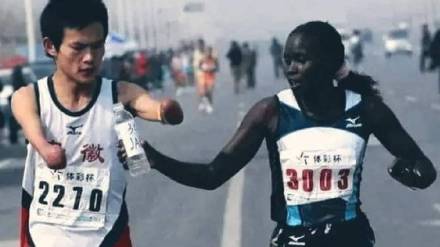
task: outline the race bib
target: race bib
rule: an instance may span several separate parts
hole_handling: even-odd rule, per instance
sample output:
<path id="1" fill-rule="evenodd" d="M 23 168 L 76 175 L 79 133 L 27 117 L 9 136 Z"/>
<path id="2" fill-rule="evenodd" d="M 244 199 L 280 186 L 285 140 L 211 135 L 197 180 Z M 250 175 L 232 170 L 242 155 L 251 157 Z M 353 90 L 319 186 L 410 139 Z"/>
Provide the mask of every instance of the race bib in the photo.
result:
<path id="1" fill-rule="evenodd" d="M 34 197 L 31 209 L 32 217 L 36 221 L 74 227 L 97 229 L 104 227 L 110 176 L 109 169 L 92 167 L 78 167 L 72 166 L 62 170 L 52 170 L 48 168 L 43 164 L 37 166 L 34 191 Z"/>
<path id="2" fill-rule="evenodd" d="M 356 154 L 354 150 L 350 149 L 333 149 L 331 150 L 318 150 L 298 152 L 286 150 L 280 152 L 280 157 L 283 175 L 284 194 L 287 205 L 299 205 L 336 198 L 345 197 L 351 195 L 353 191 L 353 175 L 356 168 Z"/>

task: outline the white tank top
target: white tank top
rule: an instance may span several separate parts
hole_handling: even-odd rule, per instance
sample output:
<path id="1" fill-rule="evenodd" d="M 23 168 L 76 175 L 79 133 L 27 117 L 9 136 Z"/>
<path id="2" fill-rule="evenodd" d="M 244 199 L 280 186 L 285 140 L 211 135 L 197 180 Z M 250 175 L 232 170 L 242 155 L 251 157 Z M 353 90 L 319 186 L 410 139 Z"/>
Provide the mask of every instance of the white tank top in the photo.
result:
<path id="1" fill-rule="evenodd" d="M 117 138 L 113 126 L 113 116 L 112 107 L 113 103 L 112 84 L 110 80 L 104 79 L 100 80 L 95 93 L 90 103 L 82 110 L 78 112 L 71 112 L 63 107 L 56 98 L 52 80 L 47 78 L 42 78 L 33 86 L 38 86 L 40 114 L 45 135 L 47 139 L 59 142 L 66 151 L 67 167 L 61 170 L 50 170 L 35 149 L 29 143 L 23 181 L 23 188 L 32 198 L 29 214 L 29 229 L 31 237 L 36 246 L 53 246 L 74 247 L 99 246 L 102 241 L 112 228 L 121 212 L 121 207 L 124 201 L 124 193 L 126 186 L 126 179 L 123 168 L 117 157 Z"/>

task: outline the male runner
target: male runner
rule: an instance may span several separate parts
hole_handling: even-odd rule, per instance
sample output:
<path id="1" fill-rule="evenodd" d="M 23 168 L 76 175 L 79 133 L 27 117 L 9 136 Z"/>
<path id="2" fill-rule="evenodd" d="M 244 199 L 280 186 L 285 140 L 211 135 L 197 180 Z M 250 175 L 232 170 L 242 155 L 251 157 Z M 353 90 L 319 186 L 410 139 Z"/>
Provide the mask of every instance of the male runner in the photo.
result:
<path id="1" fill-rule="evenodd" d="M 20 237 L 21 246 L 40 246 L 87 247 L 108 246 L 127 247 L 131 246 L 128 224 L 128 215 L 125 200 L 126 182 L 124 170 L 116 155 L 118 141 L 114 129 L 112 105 L 120 101 L 137 116 L 143 119 L 177 124 L 181 122 L 183 117 L 180 107 L 176 102 L 169 100 L 162 102 L 154 100 L 140 86 L 127 82 L 114 82 L 98 76 L 104 52 L 104 44 L 108 31 L 108 19 L 106 7 L 101 0 L 50 0 L 39 17 L 45 53 L 55 61 L 56 69 L 53 75 L 41 79 L 36 83 L 22 88 L 13 95 L 12 108 L 15 117 L 22 126 L 26 137 L 30 143 L 26 160 L 23 182 L 21 232 Z"/>
<path id="2" fill-rule="evenodd" d="M 248 163 L 255 155 L 264 139 L 268 147 L 272 182 L 271 217 L 277 224 L 270 241 L 270 247 L 302 246 L 311 247 L 354 247 L 374 247 L 375 238 L 367 218 L 360 208 L 359 194 L 363 159 L 370 134 L 374 134 L 389 152 L 396 158 L 389 170 L 391 176 L 408 187 L 424 189 L 431 185 L 436 178 L 436 171 L 433 165 L 403 128 L 394 114 L 382 100 L 375 87 L 376 82 L 369 77 L 350 72 L 348 76 L 337 83 L 334 82 L 335 73 L 344 63 L 344 48 L 339 33 L 330 24 L 318 21 L 303 24 L 294 29 L 288 37 L 284 51 L 284 62 L 287 70 L 286 74 L 290 87 L 273 96 L 261 100 L 250 109 L 234 136 L 211 162 L 204 164 L 178 161 L 162 154 L 145 142 L 144 148 L 153 167 L 173 180 L 186 185 L 210 190 L 215 189 L 224 183 Z"/>

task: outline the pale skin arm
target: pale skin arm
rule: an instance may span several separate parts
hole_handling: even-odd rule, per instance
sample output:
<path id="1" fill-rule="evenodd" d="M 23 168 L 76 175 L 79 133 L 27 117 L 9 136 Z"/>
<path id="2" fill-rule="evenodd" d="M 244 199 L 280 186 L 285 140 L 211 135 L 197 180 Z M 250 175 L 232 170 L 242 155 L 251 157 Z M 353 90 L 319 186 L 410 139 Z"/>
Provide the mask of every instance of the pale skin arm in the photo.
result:
<path id="1" fill-rule="evenodd" d="M 48 167 L 56 169 L 63 168 L 65 165 L 65 155 L 64 150 L 60 145 L 48 142 L 44 136 L 43 129 L 38 111 L 33 84 L 21 88 L 12 94 L 11 106 L 12 112 L 15 118 L 22 128 L 26 138 L 47 163 Z"/>
<path id="2" fill-rule="evenodd" d="M 139 117 L 145 120 L 154 121 L 159 121 L 164 123 L 175 124 L 179 124 L 183 119 L 183 114 L 180 105 L 175 101 L 166 99 L 160 101 L 152 98 L 145 89 L 133 83 L 122 81 L 118 83 L 118 100 L 125 105 L 130 107 L 135 113 Z"/>
<path id="3" fill-rule="evenodd" d="M 29 85 L 18 90 L 12 96 L 11 106 L 13 114 L 17 121 L 21 126 L 26 138 L 42 157 L 46 162 L 48 167 L 54 169 L 61 169 L 65 167 L 66 163 L 65 151 L 60 145 L 55 142 L 51 142 L 44 136 L 42 123 L 39 115 L 33 85 Z M 136 115 L 146 120 L 155 121 L 160 121 L 164 122 L 165 118 L 172 124 L 176 124 L 181 122 L 183 117 L 180 106 L 174 101 L 158 101 L 150 97 L 146 91 L 140 87 L 134 84 L 126 82 L 121 82 L 118 86 L 118 95 L 119 101 L 135 110 Z M 176 114 L 176 110 L 181 114 Z"/>

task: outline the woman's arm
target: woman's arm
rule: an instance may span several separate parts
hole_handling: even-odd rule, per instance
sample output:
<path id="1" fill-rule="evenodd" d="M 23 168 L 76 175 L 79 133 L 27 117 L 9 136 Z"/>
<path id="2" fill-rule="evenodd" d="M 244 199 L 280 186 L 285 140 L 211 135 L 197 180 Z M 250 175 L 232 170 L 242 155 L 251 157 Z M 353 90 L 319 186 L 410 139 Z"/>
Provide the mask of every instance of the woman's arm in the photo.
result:
<path id="1" fill-rule="evenodd" d="M 185 185 L 210 190 L 216 189 L 234 175 L 250 161 L 254 157 L 267 133 L 269 120 L 274 117 L 275 101 L 273 98 L 267 98 L 259 102 L 251 108 L 244 118 L 242 123 L 232 138 L 214 159 L 214 160 L 206 164 L 186 162 L 179 161 L 161 154 L 147 143 L 143 145 L 152 166 L 160 172 L 174 180 Z"/>
<path id="2" fill-rule="evenodd" d="M 395 156 L 395 160 L 389 170 L 390 175 L 395 179 L 405 185 L 412 188 L 419 188 L 424 189 L 431 185 L 436 179 L 437 173 L 431 161 L 427 158 L 419 147 L 402 126 L 399 121 L 389 107 L 381 100 L 376 97 L 366 97 L 365 104 L 366 102 L 365 114 L 367 120 L 371 125 L 373 133 L 389 152 Z"/>

